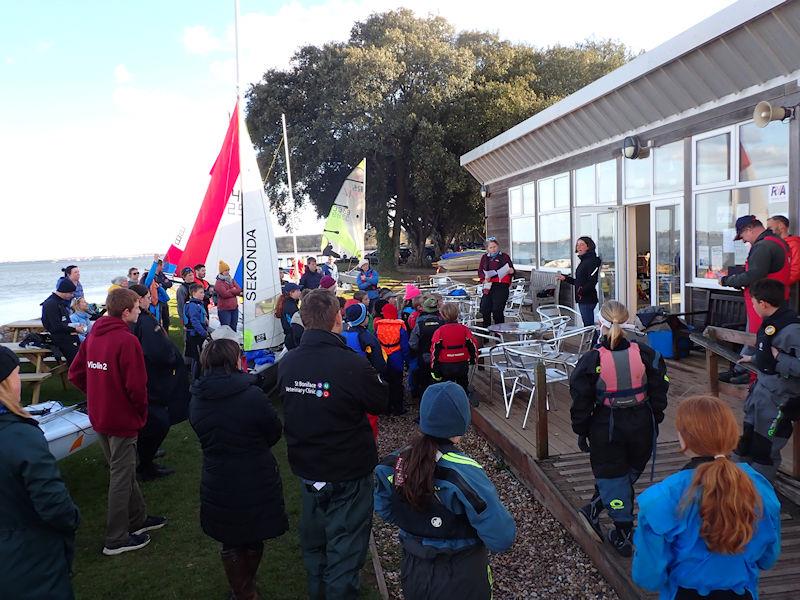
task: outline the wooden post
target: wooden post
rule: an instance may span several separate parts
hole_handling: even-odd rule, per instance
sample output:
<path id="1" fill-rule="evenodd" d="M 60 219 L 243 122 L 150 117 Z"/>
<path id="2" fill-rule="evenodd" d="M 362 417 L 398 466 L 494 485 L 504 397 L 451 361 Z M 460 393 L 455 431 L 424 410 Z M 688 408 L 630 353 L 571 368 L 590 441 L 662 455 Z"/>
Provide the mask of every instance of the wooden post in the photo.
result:
<path id="1" fill-rule="evenodd" d="M 718 355 L 710 349 L 706 347 L 706 367 L 709 378 L 709 387 L 710 393 L 714 396 L 719 397 L 719 376 Z M 709 327 L 707 333 L 707 334 L 712 340 L 716 340 L 713 329 Z"/>
<path id="2" fill-rule="evenodd" d="M 546 371 L 543 363 L 539 362 L 536 367 L 535 378 L 535 385 L 537 422 L 536 451 L 538 460 L 549 458 L 548 431 L 547 396 Z"/>

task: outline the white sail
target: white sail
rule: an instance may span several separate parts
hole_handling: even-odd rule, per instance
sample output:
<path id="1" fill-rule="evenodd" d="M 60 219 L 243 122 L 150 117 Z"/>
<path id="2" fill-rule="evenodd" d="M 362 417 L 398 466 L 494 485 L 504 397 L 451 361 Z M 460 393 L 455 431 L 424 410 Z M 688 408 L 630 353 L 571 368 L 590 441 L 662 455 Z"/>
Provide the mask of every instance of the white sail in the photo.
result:
<path id="1" fill-rule="evenodd" d="M 239 247 L 242 259 L 243 317 L 243 338 L 245 350 L 263 349 L 277 346 L 283 342 L 284 335 L 280 321 L 274 316 L 276 304 L 281 292 L 276 244 L 268 212 L 269 208 L 254 150 L 243 116 L 239 110 L 239 138 L 242 218 L 239 242 Z"/>
<path id="2" fill-rule="evenodd" d="M 364 256 L 366 167 L 366 159 L 362 159 L 345 180 L 332 206 L 327 218 L 323 232 L 321 250 L 325 249 L 329 242 L 336 254 L 360 258 Z"/>

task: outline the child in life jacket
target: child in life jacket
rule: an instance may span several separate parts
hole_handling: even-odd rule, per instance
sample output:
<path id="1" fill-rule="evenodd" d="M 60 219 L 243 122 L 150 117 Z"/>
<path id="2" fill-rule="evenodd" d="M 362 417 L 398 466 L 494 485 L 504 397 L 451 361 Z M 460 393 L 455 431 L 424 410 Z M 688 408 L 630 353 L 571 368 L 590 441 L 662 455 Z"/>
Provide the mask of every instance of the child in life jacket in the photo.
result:
<path id="1" fill-rule="evenodd" d="M 398 316 L 397 308 L 390 302 L 386 302 L 382 308 L 382 318 L 377 318 L 373 323 L 375 331 L 375 336 L 380 344 L 386 363 L 386 378 L 389 389 L 389 406 L 390 414 L 401 415 L 405 413 L 403 379 L 404 367 L 408 364 L 410 357 L 409 342 L 405 324 Z"/>
<path id="2" fill-rule="evenodd" d="M 598 347 L 581 356 L 569 380 L 572 405 L 570 410 L 573 431 L 578 435 L 578 447 L 585 452 L 589 452 L 592 471 L 595 478 L 595 491 L 592 501 L 578 511 L 582 522 L 599 542 L 606 539 L 621 556 L 629 557 L 632 553 L 634 485 L 654 452 L 659 424 L 663 421 L 669 384 L 664 361 L 660 354 L 645 344 L 627 340 L 622 331 L 633 327 L 626 324 L 629 316 L 627 308 L 619 302 L 610 299 L 600 309 L 600 338 Z M 615 526 L 605 537 L 598 518 L 605 507 Z"/>
<path id="3" fill-rule="evenodd" d="M 411 334 L 409 344 L 417 359 L 417 370 L 415 380 L 416 387 L 412 392 L 413 397 L 421 397 L 425 390 L 432 382 L 430 366 L 431 366 L 431 351 L 433 335 L 444 322 L 439 313 L 439 299 L 434 296 L 428 296 L 423 301 L 421 309 L 422 313 L 416 321 Z"/>
<path id="4" fill-rule="evenodd" d="M 495 488 L 480 465 L 459 450 L 457 445 L 468 428 L 471 419 L 469 403 L 463 389 L 452 381 L 429 386 L 421 401 L 419 426 L 420 434 L 410 445 L 386 457 L 375 469 L 376 481 L 374 495 L 375 512 L 383 519 L 398 526 L 403 555 L 401 566 L 402 591 L 405 600 L 421 600 L 455 598 L 462 600 L 489 600 L 492 596 L 492 575 L 486 551 L 504 552 L 512 546 L 517 531 L 514 520 L 499 499 Z"/>
<path id="5" fill-rule="evenodd" d="M 645 490 L 638 498 L 639 509 L 638 524 L 634 537 L 635 553 L 632 566 L 633 580 L 643 588 L 660 592 L 661 600 L 711 598 L 719 600 L 750 599 L 757 598 L 759 571 L 772 568 L 780 553 L 780 503 L 770 483 L 750 465 L 734 463 L 730 457 L 739 437 L 737 422 L 730 407 L 720 399 L 710 396 L 695 396 L 683 400 L 677 408 L 676 425 L 681 450 L 690 460 L 683 469 Z"/>
<path id="6" fill-rule="evenodd" d="M 373 334 L 366 329 L 367 313 L 367 308 L 364 304 L 356 303 L 347 308 L 345 312 L 345 325 L 342 334 L 348 346 L 368 360 L 373 367 L 382 377 L 386 377 L 386 364 L 380 344 Z M 366 414 L 376 439 L 378 435 L 378 415 Z"/>
<path id="7" fill-rule="evenodd" d="M 469 328 L 458 322 L 459 314 L 458 303 L 446 303 L 440 308 L 440 313 L 445 323 L 437 329 L 433 335 L 431 353 L 432 360 L 431 367 L 434 379 L 449 381 L 454 381 L 460 385 L 469 396 L 469 366 L 475 363 L 477 355 L 477 343 Z"/>
<path id="8" fill-rule="evenodd" d="M 748 463 L 772 482 L 775 478 L 781 463 L 781 452 L 793 432 L 792 422 L 800 419 L 800 319 L 795 311 L 787 307 L 784 299 L 786 291 L 784 284 L 777 280 L 764 278 L 750 285 L 750 300 L 755 311 L 763 320 L 756 335 L 756 350 L 753 355 L 741 357 L 739 363 L 749 363 L 758 369 L 757 378 L 751 387 L 744 405 L 743 433 L 734 455 L 740 460 Z"/>

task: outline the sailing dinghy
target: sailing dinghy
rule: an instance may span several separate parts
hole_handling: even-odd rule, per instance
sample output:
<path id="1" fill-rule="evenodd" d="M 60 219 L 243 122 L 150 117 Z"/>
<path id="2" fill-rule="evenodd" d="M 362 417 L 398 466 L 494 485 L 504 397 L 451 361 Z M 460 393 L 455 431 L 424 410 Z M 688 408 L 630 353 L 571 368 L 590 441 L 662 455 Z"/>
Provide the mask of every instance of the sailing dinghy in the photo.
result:
<path id="1" fill-rule="evenodd" d="M 325 250 L 330 243 L 332 251 L 341 256 L 346 255 L 351 258 L 361 259 L 364 255 L 365 216 L 366 159 L 362 159 L 345 180 L 336 197 L 327 217 L 323 231 L 320 250 Z M 357 267 L 339 275 L 339 282 L 355 285 L 358 274 Z"/>
<path id="2" fill-rule="evenodd" d="M 240 313 L 239 341 L 246 351 L 275 348 L 283 344 L 283 333 L 280 321 L 273 314 L 281 292 L 276 245 L 268 211 L 268 205 L 255 153 L 239 102 L 236 103 L 221 150 L 211 170 L 211 179 L 193 227 L 182 249 L 177 242 L 171 245 L 164 259 L 166 271 L 203 263 L 212 274 L 221 260 L 236 266 L 233 277 L 243 289 L 243 302 Z"/>
<path id="3" fill-rule="evenodd" d="M 94 443 L 97 439 L 97 435 L 91 425 L 88 415 L 80 409 L 85 408 L 85 403 L 75 405 L 67 407 L 56 401 L 48 401 L 26 407 L 26 411 L 37 421 L 44 434 L 51 452 L 56 460 L 60 460 Z"/>

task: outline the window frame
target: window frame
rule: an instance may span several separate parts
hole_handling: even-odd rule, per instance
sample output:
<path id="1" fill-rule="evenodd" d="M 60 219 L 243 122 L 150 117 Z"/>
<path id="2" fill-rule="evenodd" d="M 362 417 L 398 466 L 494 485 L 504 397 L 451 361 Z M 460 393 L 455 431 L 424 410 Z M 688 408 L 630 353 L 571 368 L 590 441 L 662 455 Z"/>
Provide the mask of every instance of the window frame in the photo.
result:
<path id="1" fill-rule="evenodd" d="M 683 138 L 669 142 L 657 147 L 650 148 L 650 155 L 645 159 L 622 159 L 622 183 L 621 187 L 622 193 L 622 205 L 633 205 L 651 202 L 671 198 L 683 193 L 685 182 L 685 177 L 680 189 L 672 191 L 657 193 L 655 191 L 655 154 L 664 147 L 683 142 Z M 648 193 L 638 197 L 628 198 L 626 190 L 626 182 L 629 163 L 640 160 L 646 160 L 649 164 L 649 174 L 650 172 Z M 685 165 L 686 157 L 684 152 L 682 165 Z M 694 182 L 694 172 L 692 176 Z"/>
<path id="2" fill-rule="evenodd" d="M 692 149 L 691 162 L 692 182 L 690 199 L 691 203 L 691 276 L 685 278 L 686 284 L 696 287 L 717 290 L 729 290 L 733 289 L 721 286 L 718 279 L 701 278 L 697 276 L 697 196 L 709 193 L 730 191 L 732 198 L 734 191 L 738 190 L 784 184 L 788 186 L 791 154 L 787 155 L 786 174 L 779 177 L 748 181 L 740 181 L 739 176 L 739 132 L 741 126 L 753 123 L 752 119 L 735 123 L 728 126 L 692 136 Z M 718 136 L 727 132 L 730 137 L 729 166 L 729 179 L 723 182 L 716 182 L 712 184 L 696 184 L 696 145 L 698 141 Z"/>
<path id="3" fill-rule="evenodd" d="M 508 253 L 515 267 L 524 270 L 532 270 L 537 268 L 539 256 L 538 235 L 538 214 L 537 210 L 538 202 L 538 191 L 537 182 L 533 180 L 514 186 L 508 188 L 508 222 L 509 244 Z M 533 242 L 535 255 L 533 264 L 521 264 L 518 266 L 514 255 L 513 220 L 533 218 L 534 224 L 534 238 Z M 521 197 L 521 213 L 512 216 L 512 191 L 519 190 Z M 533 209 L 531 213 L 526 213 L 525 208 L 525 186 L 532 186 L 533 190 Z"/>
<path id="4" fill-rule="evenodd" d="M 575 192 L 573 183 L 574 169 L 536 180 L 536 203 L 537 207 L 536 218 L 536 225 L 537 229 L 536 238 L 537 253 L 536 262 L 534 269 L 549 272 L 557 272 L 561 269 L 552 267 L 546 267 L 542 265 L 541 234 L 541 217 L 567 213 L 568 217 L 569 227 L 569 239 L 572 244 L 573 228 L 571 213 L 574 209 L 574 198 Z M 552 181 L 553 189 L 553 208 L 545 210 L 540 210 L 539 184 L 546 181 Z M 568 187 L 567 207 L 556 207 L 556 180 L 565 179 Z"/>

